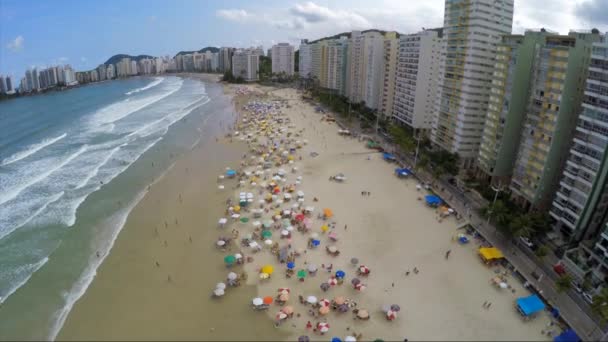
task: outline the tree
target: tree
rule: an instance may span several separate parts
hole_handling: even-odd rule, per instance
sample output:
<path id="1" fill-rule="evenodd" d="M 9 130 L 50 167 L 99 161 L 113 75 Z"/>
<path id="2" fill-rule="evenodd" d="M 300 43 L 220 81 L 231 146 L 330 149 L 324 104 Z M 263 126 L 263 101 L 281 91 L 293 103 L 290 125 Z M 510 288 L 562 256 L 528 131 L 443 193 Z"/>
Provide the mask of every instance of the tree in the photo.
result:
<path id="1" fill-rule="evenodd" d="M 545 245 L 540 245 L 535 252 L 535 254 L 538 258 L 542 259 L 547 256 L 549 252 L 549 248 Z"/>
<path id="2" fill-rule="evenodd" d="M 532 227 L 533 225 L 533 221 L 532 217 L 528 214 L 522 214 L 513 218 L 509 224 L 509 228 L 511 233 L 510 235 L 513 237 L 530 237 L 534 231 Z"/>
<path id="3" fill-rule="evenodd" d="M 563 274 L 565 275 L 560 276 L 555 283 L 557 291 L 561 293 L 571 289 L 572 285 L 572 277 L 568 274 Z"/>
<path id="4" fill-rule="evenodd" d="M 400 148 L 406 152 L 410 152 L 414 150 L 416 145 L 414 139 L 407 133 L 405 129 L 396 125 L 389 125 L 388 131 L 393 140 Z"/>
<path id="5" fill-rule="evenodd" d="M 601 319 L 604 322 L 608 321 L 608 288 L 604 287 L 600 292 L 593 297 L 593 301 L 591 305 L 592 311 L 598 315 Z"/>
<path id="6" fill-rule="evenodd" d="M 501 226 L 508 226 L 511 216 L 509 211 L 505 203 L 501 200 L 497 200 L 494 204 L 490 204 L 489 213 L 492 220 Z"/>

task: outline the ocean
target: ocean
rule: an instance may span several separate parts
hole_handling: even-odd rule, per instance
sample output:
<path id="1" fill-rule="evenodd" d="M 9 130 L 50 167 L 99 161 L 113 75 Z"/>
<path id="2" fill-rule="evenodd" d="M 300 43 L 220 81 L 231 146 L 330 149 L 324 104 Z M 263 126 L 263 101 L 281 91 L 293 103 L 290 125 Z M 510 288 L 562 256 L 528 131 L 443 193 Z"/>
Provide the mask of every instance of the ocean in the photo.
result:
<path id="1" fill-rule="evenodd" d="M 100 83 L 66 91 L 0 102 L 0 339 L 52 339 L 56 336 L 75 302 L 83 295 L 94 277 L 96 270 L 110 250 L 130 211 L 143 196 L 148 186 L 172 165 L 176 157 L 197 143 L 201 133 L 186 121 L 193 115 L 202 120 L 211 113 L 209 102 L 213 100 L 204 83 L 197 80 L 168 76 L 156 77 L 141 77 Z"/>

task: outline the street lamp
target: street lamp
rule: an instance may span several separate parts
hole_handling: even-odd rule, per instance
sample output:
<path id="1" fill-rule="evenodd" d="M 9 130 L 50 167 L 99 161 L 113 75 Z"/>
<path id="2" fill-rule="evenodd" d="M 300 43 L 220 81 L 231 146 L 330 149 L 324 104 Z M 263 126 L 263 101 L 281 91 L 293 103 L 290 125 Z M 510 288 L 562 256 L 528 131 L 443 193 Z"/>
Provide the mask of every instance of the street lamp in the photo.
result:
<path id="1" fill-rule="evenodd" d="M 492 203 L 491 208 L 489 211 L 487 220 L 486 225 L 489 225 L 490 220 L 492 215 L 495 203 L 497 200 L 498 195 L 502 190 L 502 186 L 500 182 L 499 183 L 498 187 L 491 186 L 491 189 L 496 192 Z"/>

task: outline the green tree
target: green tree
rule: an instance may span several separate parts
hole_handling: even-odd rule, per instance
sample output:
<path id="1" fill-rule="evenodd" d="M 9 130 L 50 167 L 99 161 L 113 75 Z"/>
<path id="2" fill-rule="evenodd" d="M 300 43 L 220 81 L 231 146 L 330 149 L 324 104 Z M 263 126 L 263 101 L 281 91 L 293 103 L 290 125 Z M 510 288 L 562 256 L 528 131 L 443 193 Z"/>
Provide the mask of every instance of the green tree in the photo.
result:
<path id="1" fill-rule="evenodd" d="M 510 221 L 509 226 L 510 232 L 512 237 L 530 237 L 534 231 L 532 227 L 533 225 L 533 220 L 529 214 L 523 214 L 516 216 Z"/>
<path id="2" fill-rule="evenodd" d="M 545 245 L 540 245 L 535 252 L 535 255 L 540 259 L 542 259 L 547 256 L 549 252 L 549 248 Z"/>
<path id="3" fill-rule="evenodd" d="M 412 136 L 403 128 L 396 125 L 389 125 L 388 131 L 390 135 L 393 140 L 402 150 L 406 152 L 410 152 L 414 150 L 416 146 L 416 144 Z"/>
<path id="4" fill-rule="evenodd" d="M 592 311 L 598 315 L 602 320 L 604 322 L 608 321 L 608 288 L 604 287 L 600 292 L 593 297 L 593 301 L 591 305 Z"/>
<path id="5" fill-rule="evenodd" d="M 510 223 L 511 216 L 510 212 L 505 204 L 502 200 L 497 200 L 494 204 L 490 204 L 486 210 L 486 214 L 490 217 L 492 221 L 496 223 L 500 226 L 506 226 Z"/>
<path id="6" fill-rule="evenodd" d="M 572 277 L 568 274 L 563 274 L 565 275 L 560 276 L 555 283 L 557 291 L 561 293 L 566 291 L 572 288 Z"/>

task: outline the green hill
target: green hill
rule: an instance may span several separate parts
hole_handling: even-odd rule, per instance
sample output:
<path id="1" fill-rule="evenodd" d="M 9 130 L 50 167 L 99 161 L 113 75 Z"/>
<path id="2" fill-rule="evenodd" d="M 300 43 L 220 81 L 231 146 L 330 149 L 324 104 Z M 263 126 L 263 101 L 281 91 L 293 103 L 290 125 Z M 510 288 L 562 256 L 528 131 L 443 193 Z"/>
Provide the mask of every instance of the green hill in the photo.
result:
<path id="1" fill-rule="evenodd" d="M 215 47 L 206 47 L 202 49 L 197 51 L 182 51 L 178 52 L 175 56 L 188 54 L 192 54 L 196 52 L 201 53 L 203 53 L 209 51 L 213 53 L 215 53 L 219 52 L 219 48 Z"/>
<path id="2" fill-rule="evenodd" d="M 118 54 L 111 57 L 104 63 L 105 65 L 116 64 L 122 59 L 125 58 L 129 58 L 132 60 L 139 61 L 139 60 L 148 58 L 151 59 L 155 58 L 155 57 L 147 55 L 143 55 L 133 56 L 125 54 Z"/>

